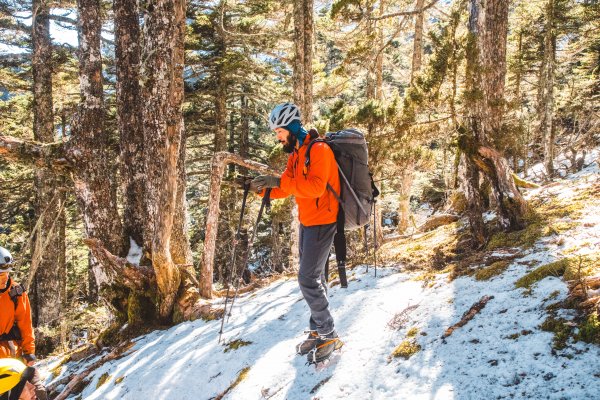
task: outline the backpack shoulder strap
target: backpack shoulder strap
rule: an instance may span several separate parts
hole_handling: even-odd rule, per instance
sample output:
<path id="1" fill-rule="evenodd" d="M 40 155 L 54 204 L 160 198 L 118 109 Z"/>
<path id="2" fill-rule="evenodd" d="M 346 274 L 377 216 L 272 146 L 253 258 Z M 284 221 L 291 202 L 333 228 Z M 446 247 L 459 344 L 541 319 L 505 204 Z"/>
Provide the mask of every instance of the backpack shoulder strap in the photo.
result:
<path id="1" fill-rule="evenodd" d="M 303 170 L 303 174 L 306 176 L 308 174 L 308 170 L 310 165 L 310 152 L 311 150 L 313 145 L 317 143 L 324 143 L 328 145 L 329 145 L 328 141 L 324 139 L 314 139 L 309 143 L 305 153 L 305 160 Z"/>
<path id="2" fill-rule="evenodd" d="M 25 290 L 21 284 L 13 284 L 10 289 L 9 292 L 9 296 L 13 302 L 14 304 L 15 310 L 16 310 L 18 302 L 18 298 L 24 294 Z"/>

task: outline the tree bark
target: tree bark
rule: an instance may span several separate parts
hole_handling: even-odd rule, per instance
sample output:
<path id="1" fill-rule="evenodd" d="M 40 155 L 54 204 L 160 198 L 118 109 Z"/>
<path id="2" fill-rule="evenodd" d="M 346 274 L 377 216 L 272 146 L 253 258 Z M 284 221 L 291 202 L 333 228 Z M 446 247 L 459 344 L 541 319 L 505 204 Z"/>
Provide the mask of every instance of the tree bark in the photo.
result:
<path id="1" fill-rule="evenodd" d="M 481 215 L 483 202 L 479 190 L 479 172 L 483 173 L 490 183 L 493 197 L 497 206 L 498 216 L 501 227 L 506 230 L 520 229 L 525 225 L 524 218 L 527 208 L 526 202 L 516 187 L 512 178 L 512 173 L 505 159 L 491 147 L 492 138 L 501 134 L 504 105 L 504 81 L 506 70 L 506 46 L 508 23 L 508 0 L 470 0 L 469 31 L 466 56 L 467 60 L 465 103 L 468 117 L 466 127 L 460 128 L 459 147 L 463 158 L 464 170 L 463 188 L 468 202 L 468 214 L 472 235 L 476 246 L 481 246 L 485 243 L 486 237 L 483 220 Z"/>
<path id="2" fill-rule="evenodd" d="M 35 295 L 33 299 L 33 317 L 36 325 L 58 324 L 65 300 L 66 274 L 64 233 L 65 217 L 63 204 L 65 196 L 62 190 L 64 179 L 46 167 L 35 169 L 36 200 L 35 213 L 40 222 L 34 237 L 31 277 L 35 279 Z M 52 45 L 49 30 L 49 6 L 46 0 L 34 0 L 32 4 L 33 9 L 32 26 L 32 36 L 33 52 L 32 56 L 34 135 L 35 140 L 42 143 L 54 143 L 54 122 L 52 92 Z"/>
<path id="3" fill-rule="evenodd" d="M 303 4 L 305 0 L 294 0 L 293 4 L 294 20 L 294 47 L 295 55 L 293 65 L 293 75 L 292 79 L 293 83 L 293 93 L 294 103 L 301 108 L 301 112 L 305 123 L 306 121 L 306 110 L 304 110 L 305 80 L 304 65 L 305 39 L 304 28 L 304 14 L 305 8 Z"/>
<path id="4" fill-rule="evenodd" d="M 413 55 L 412 59 L 411 80 L 411 85 L 414 85 L 414 80 L 417 75 L 420 71 L 422 63 L 423 41 L 423 36 L 424 14 L 423 8 L 424 4 L 424 0 L 417 0 L 416 9 L 421 11 L 415 16 L 415 26 L 413 44 Z"/>
<path id="5" fill-rule="evenodd" d="M 182 277 L 171 256 L 171 245 L 178 186 L 178 164 L 183 127 L 182 113 L 185 18 L 185 0 L 166 0 L 147 2 L 144 18 L 144 44 L 142 50 L 142 66 L 140 74 L 145 80 L 142 90 L 143 108 L 144 155 L 147 218 L 148 222 L 145 231 L 147 249 L 155 272 L 159 295 L 157 303 L 160 318 L 166 322 L 171 322 L 172 312 Z"/>
<path id="6" fill-rule="evenodd" d="M 313 122 L 313 53 L 314 31 L 314 0 L 302 0 L 304 9 L 303 14 L 303 22 L 304 48 L 303 57 L 304 89 L 304 93 L 302 109 L 302 113 L 305 125 L 311 126 Z"/>
<path id="7" fill-rule="evenodd" d="M 553 124 L 554 106 L 554 87 L 555 65 L 556 43 L 556 35 L 554 27 L 554 0 L 548 0 L 546 7 L 546 18 L 544 38 L 544 47 L 540 78 L 539 114 L 540 118 L 539 127 L 544 149 L 544 167 L 549 178 L 553 176 L 555 172 L 553 163 L 555 155 L 554 146 L 554 128 Z"/>
<path id="8" fill-rule="evenodd" d="M 116 91 L 117 121 L 121 149 L 120 162 L 121 181 L 123 196 L 123 227 L 125 237 L 134 240 L 138 246 L 142 246 L 144 242 L 143 234 L 145 217 L 145 209 L 144 202 L 145 196 L 144 177 L 143 134 L 141 114 L 139 75 L 140 53 L 140 39 L 139 12 L 136 0 L 115 0 L 113 4 L 115 31 L 115 38 L 116 74 L 117 78 Z"/>
<path id="9" fill-rule="evenodd" d="M 112 254 L 122 254 L 124 248 L 121 223 L 117 209 L 116 190 L 112 176 L 113 168 L 110 162 L 111 154 L 109 138 L 104 129 L 105 113 L 103 101 L 102 66 L 100 47 L 101 14 L 99 0 L 78 0 L 79 68 L 81 101 L 72 123 L 73 139 L 69 142 L 68 155 L 73 164 L 75 192 L 83 217 L 87 237 L 100 239 Z M 106 283 L 106 276 L 98 264 L 92 263 L 95 277 L 99 287 Z"/>

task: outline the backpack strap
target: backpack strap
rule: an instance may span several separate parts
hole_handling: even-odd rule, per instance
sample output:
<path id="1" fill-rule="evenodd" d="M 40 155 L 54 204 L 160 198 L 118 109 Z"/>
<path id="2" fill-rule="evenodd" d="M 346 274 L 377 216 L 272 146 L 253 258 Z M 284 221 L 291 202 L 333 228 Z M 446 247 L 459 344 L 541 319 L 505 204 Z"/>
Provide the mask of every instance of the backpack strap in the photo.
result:
<path id="1" fill-rule="evenodd" d="M 306 178 L 307 173 L 308 175 L 308 170 L 310 166 L 310 153 L 312 146 L 316 143 L 324 143 L 328 145 L 330 144 L 324 139 L 313 139 L 308 145 L 307 149 L 305 153 L 305 160 L 303 170 L 303 174 Z"/>
<path id="2" fill-rule="evenodd" d="M 9 296 L 12 301 L 13 301 L 15 309 L 16 310 L 18 302 L 20 296 L 22 296 L 25 291 L 25 290 L 21 284 L 13 284 L 10 289 L 9 292 Z"/>

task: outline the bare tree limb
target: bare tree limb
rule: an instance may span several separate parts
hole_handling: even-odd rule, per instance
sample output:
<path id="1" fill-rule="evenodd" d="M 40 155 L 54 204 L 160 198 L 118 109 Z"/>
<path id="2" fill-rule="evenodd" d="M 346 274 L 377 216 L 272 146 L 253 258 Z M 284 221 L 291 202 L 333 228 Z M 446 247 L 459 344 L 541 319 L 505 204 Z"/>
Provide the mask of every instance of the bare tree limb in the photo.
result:
<path id="1" fill-rule="evenodd" d="M 404 16 L 415 15 L 420 13 L 434 6 L 439 0 L 433 0 L 433 1 L 426 5 L 422 8 L 409 11 L 405 11 L 387 14 L 381 16 L 375 17 L 371 17 L 368 19 L 373 20 L 379 20 L 400 16 Z"/>

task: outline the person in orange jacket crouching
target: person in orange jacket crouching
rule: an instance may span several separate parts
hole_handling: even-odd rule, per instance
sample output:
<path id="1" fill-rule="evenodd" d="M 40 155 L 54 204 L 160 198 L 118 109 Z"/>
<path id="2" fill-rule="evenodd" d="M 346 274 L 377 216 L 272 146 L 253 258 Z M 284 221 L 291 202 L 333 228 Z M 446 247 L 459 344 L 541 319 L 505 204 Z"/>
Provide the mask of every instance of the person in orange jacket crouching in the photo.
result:
<path id="1" fill-rule="evenodd" d="M 281 176 L 262 175 L 253 179 L 250 186 L 252 190 L 261 191 L 266 188 L 271 188 L 270 197 L 281 198 L 293 195 L 298 206 L 300 227 L 299 238 L 299 248 L 300 264 L 298 275 L 299 286 L 310 309 L 310 313 L 308 337 L 296 347 L 298 355 L 306 355 L 311 365 L 328 359 L 332 352 L 342 346 L 334 326 L 334 321 L 330 312 L 324 270 L 337 228 L 337 219 L 339 207 L 340 182 L 337 163 L 332 150 L 326 143 L 315 142 L 310 153 L 310 162 L 307 162 L 307 151 L 310 142 L 316 138 L 311 137 L 301 124 L 300 110 L 295 104 L 285 103 L 275 107 L 269 117 L 269 125 L 286 152 L 290 154 L 285 171 Z"/>
<path id="2" fill-rule="evenodd" d="M 8 274 L 12 272 L 13 258 L 9 251 L 3 247 L 0 247 L 0 358 L 22 358 L 27 367 L 33 367 L 36 361 L 35 352 L 35 339 L 33 331 L 30 302 L 27 294 L 21 285 L 14 282 Z M 46 392 L 37 371 L 31 380 L 36 389 L 37 398 L 43 400 L 47 398 Z"/>

